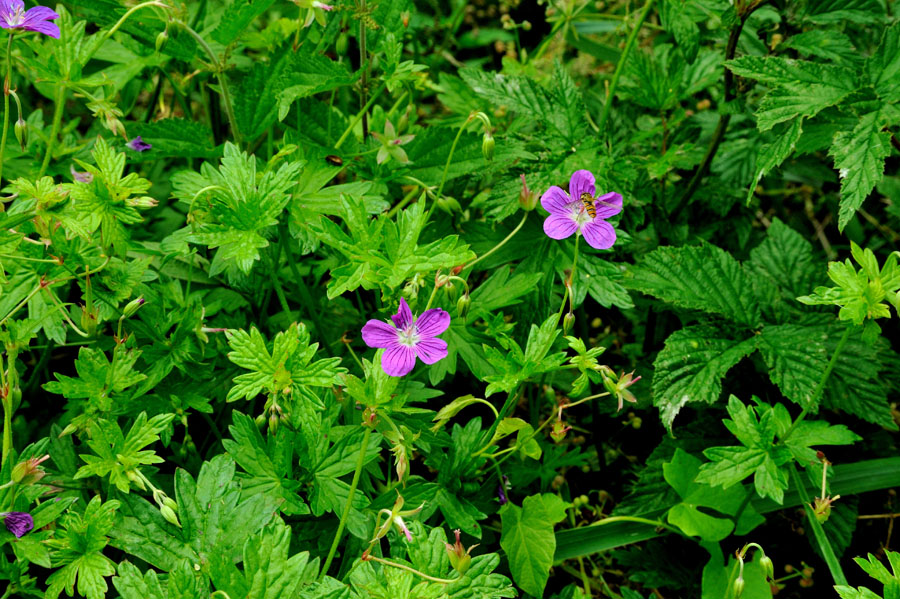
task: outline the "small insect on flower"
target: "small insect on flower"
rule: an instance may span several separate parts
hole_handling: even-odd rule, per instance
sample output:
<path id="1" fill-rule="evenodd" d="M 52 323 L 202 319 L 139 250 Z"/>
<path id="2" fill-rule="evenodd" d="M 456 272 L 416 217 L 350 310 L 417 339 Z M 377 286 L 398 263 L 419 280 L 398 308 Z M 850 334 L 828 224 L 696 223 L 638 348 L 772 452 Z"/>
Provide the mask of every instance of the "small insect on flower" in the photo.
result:
<path id="1" fill-rule="evenodd" d="M 397 313 L 391 317 L 393 325 L 374 319 L 369 320 L 362 329 L 363 340 L 371 348 L 385 348 L 381 361 L 384 372 L 391 376 L 403 376 L 411 372 L 415 365 L 417 357 L 426 364 L 433 364 L 448 356 L 447 342 L 436 337 L 449 327 L 451 319 L 449 313 L 439 308 L 427 310 L 417 317 L 414 317 L 405 299 L 401 298 Z"/>
<path id="2" fill-rule="evenodd" d="M 616 192 L 610 192 L 596 198 L 595 176 L 585 169 L 574 172 L 570 180 L 568 194 L 558 186 L 552 186 L 541 196 L 541 205 L 549 214 L 543 225 L 545 234 L 554 239 L 565 239 L 574 234 L 581 234 L 589 245 L 597 249 L 610 249 L 616 241 L 616 233 L 614 227 L 605 220 L 621 213 L 623 202 L 622 195 Z"/>
<path id="3" fill-rule="evenodd" d="M 592 219 L 596 217 L 596 208 L 594 203 L 594 199 L 589 193 L 585 192 L 581 194 L 580 199 L 582 203 L 584 209 Z"/>
<path id="4" fill-rule="evenodd" d="M 31 31 L 45 34 L 56 39 L 60 38 L 60 31 L 57 25 L 49 21 L 58 19 L 59 15 L 50 8 L 42 6 L 35 6 L 25 12 L 23 0 L 0 0 L 0 28 L 15 30 Z"/>

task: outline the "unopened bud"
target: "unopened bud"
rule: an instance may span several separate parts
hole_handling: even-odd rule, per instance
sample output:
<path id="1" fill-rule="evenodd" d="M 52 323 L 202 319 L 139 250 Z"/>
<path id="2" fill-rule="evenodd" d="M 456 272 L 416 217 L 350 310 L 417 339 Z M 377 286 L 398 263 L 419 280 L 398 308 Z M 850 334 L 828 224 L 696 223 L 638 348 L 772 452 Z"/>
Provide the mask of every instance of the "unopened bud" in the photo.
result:
<path id="1" fill-rule="evenodd" d="M 98 319 L 97 310 L 88 310 L 87 307 L 82 307 L 81 326 L 84 331 L 89 337 L 93 337 L 96 333 L 98 328 Z"/>
<path id="2" fill-rule="evenodd" d="M 335 50 L 338 56 L 342 56 L 346 55 L 348 50 L 348 36 L 346 32 L 342 32 L 338 37 L 335 44 Z"/>
<path id="3" fill-rule="evenodd" d="M 494 156 L 495 142 L 490 130 L 486 130 L 483 135 L 482 150 L 483 155 L 486 161 L 492 161 Z"/>
<path id="4" fill-rule="evenodd" d="M 528 188 L 524 174 L 521 175 L 522 189 L 520 192 L 519 201 L 520 205 L 526 212 L 534 210 L 538 203 L 539 195 Z"/>
<path id="5" fill-rule="evenodd" d="M 738 599 L 742 596 L 745 584 L 743 577 L 738 577 L 733 584 L 733 595 L 734 599 Z"/>
<path id="6" fill-rule="evenodd" d="M 174 510 L 167 505 L 162 505 L 159 509 L 161 514 L 165 520 L 172 524 L 176 526 L 181 527 L 178 517 Z"/>
<path id="7" fill-rule="evenodd" d="M 453 214 L 455 212 L 461 212 L 461 206 L 457 200 L 449 196 L 444 196 L 437 199 L 436 202 L 438 207 L 449 214 Z"/>
<path id="8" fill-rule="evenodd" d="M 408 10 L 402 12 L 401 15 L 402 25 L 403 23 L 404 28 L 407 28 L 409 24 L 410 18 L 410 13 Z"/>
<path id="9" fill-rule="evenodd" d="M 568 335 L 572 329 L 575 321 L 575 315 L 570 311 L 564 316 L 563 323 L 563 335 Z"/>
<path id="10" fill-rule="evenodd" d="M 155 45 L 155 49 L 157 53 L 161 52 L 169 40 L 169 36 L 168 29 L 165 29 L 156 36 Z"/>
<path id="11" fill-rule="evenodd" d="M 277 414 L 272 413 L 269 417 L 268 421 L 268 425 L 270 434 L 275 435 L 277 432 L 280 421 L 280 419 Z"/>
<path id="12" fill-rule="evenodd" d="M 168 507 L 168 508 L 177 513 L 178 509 L 177 503 L 174 500 L 167 496 L 165 496 L 162 501 L 164 506 Z"/>
<path id="13" fill-rule="evenodd" d="M 264 413 L 259 415 L 255 418 L 255 423 L 257 427 L 258 428 L 262 428 L 266 423 L 266 417 Z"/>
<path id="14" fill-rule="evenodd" d="M 24 152 L 26 144 L 27 138 L 26 136 L 27 132 L 27 123 L 20 118 L 16 122 L 14 128 L 16 138 Z"/>
<path id="15" fill-rule="evenodd" d="M 150 208 L 158 206 L 158 202 L 156 199 L 146 196 L 141 197 L 128 198 L 126 201 L 126 205 L 137 208 Z"/>
<path id="16" fill-rule="evenodd" d="M 11 479 L 16 483 L 24 485 L 30 485 L 42 479 L 45 475 L 44 469 L 40 467 L 40 464 L 49 458 L 49 455 L 45 455 L 40 458 L 30 458 L 16 465 L 11 472 Z"/>
<path id="17" fill-rule="evenodd" d="M 562 420 L 555 420 L 551 429 L 550 435 L 553 440 L 558 443 L 562 441 L 565 437 L 568 431 L 571 430 L 571 427 L 566 425 Z"/>
<path id="18" fill-rule="evenodd" d="M 469 309 L 471 301 L 470 296 L 466 293 L 458 299 L 457 304 L 457 312 L 459 317 L 465 319 Z"/>
<path id="19" fill-rule="evenodd" d="M 767 556 L 763 555 L 760 559 L 759 563 L 768 581 L 774 579 L 774 565 L 771 559 Z"/>
<path id="20" fill-rule="evenodd" d="M 123 318 L 129 318 L 135 314 L 145 302 L 144 297 L 139 297 L 129 302 L 125 307 L 123 311 Z"/>

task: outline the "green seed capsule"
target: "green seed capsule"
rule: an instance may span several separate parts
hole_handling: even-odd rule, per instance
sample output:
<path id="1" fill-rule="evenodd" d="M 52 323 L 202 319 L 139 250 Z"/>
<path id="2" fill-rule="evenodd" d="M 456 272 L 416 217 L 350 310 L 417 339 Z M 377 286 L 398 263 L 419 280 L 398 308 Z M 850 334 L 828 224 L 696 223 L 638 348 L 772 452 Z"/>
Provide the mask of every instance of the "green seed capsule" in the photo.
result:
<path id="1" fill-rule="evenodd" d="M 176 513 L 167 505 L 160 506 L 160 512 L 163 517 L 170 523 L 180 528 L 181 526 Z"/>

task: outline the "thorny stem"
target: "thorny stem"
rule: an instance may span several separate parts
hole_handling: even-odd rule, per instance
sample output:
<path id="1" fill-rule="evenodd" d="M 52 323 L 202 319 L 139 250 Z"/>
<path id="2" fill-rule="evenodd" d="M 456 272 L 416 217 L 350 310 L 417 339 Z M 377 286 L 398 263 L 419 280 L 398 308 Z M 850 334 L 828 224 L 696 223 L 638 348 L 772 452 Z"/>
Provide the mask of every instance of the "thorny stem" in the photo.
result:
<path id="1" fill-rule="evenodd" d="M 229 90 L 227 78 L 225 71 L 226 66 L 223 59 L 220 61 L 218 57 L 208 44 L 195 30 L 185 23 L 179 21 L 179 25 L 183 27 L 195 40 L 201 47 L 210 59 L 216 70 L 216 76 L 219 83 L 222 97 L 226 113 L 232 133 L 238 142 L 240 142 L 240 132 L 237 123 Z"/>
<path id="2" fill-rule="evenodd" d="M 669 214 L 679 214 L 686 208 L 708 170 L 714 158 L 723 139 L 731 118 L 730 112 L 726 111 L 721 114 L 706 154 L 702 163 L 697 169 L 677 205 Z M 746 21 L 755 10 L 765 2 L 755 2 L 744 11 L 739 11 L 738 22 L 731 31 L 726 47 L 725 58 L 726 63 L 734 57 L 739 39 Z M 737 97 L 734 87 L 734 75 L 727 65 L 724 69 L 724 104 L 726 105 Z"/>
<path id="3" fill-rule="evenodd" d="M 647 0 L 642 11 L 639 16 L 637 21 L 628 38 L 618 62 L 612 79 L 609 88 L 605 104 L 598 124 L 598 128 L 601 134 L 605 132 L 606 124 L 608 120 L 615 93 L 621 73 L 635 44 L 638 35 L 654 3 L 654 0 Z"/>
<path id="4" fill-rule="evenodd" d="M 362 470 L 365 463 L 365 458 L 370 438 L 373 428 L 370 426 L 366 426 L 362 443 L 347 498 L 336 533 L 320 574 L 320 579 L 326 575 L 333 560 L 351 509 L 356 490 L 358 486 Z"/>
<path id="5" fill-rule="evenodd" d="M 797 469 L 794 465 L 789 468 L 792 481 L 800 496 L 808 522 L 825 561 L 836 585 L 846 585 L 847 582 L 839 561 L 835 554 L 832 546 L 826 535 L 822 526 L 817 519 L 810 503 L 810 497 Z"/>
<path id="6" fill-rule="evenodd" d="M 368 554 L 362 558 L 365 561 L 373 561 L 409 572 L 426 580 L 437 583 L 444 584 L 450 584 L 457 581 L 453 579 L 443 579 L 431 576 L 404 564 L 392 561 Z"/>
<path id="7" fill-rule="evenodd" d="M 528 217 L 529 212 L 525 212 L 520 222 L 508 235 L 489 251 L 479 256 L 465 267 L 465 270 L 469 270 L 480 261 L 488 257 L 501 248 L 521 230 L 525 223 Z"/>
<path id="8" fill-rule="evenodd" d="M 0 187 L 2 187 L 2 177 L 5 149 L 8 134 L 10 105 L 9 100 L 10 91 L 11 57 L 11 49 L 13 37 L 12 33 L 9 34 L 6 55 L 6 71 L 3 83 L 4 105 L 4 117 L 2 135 L 2 140 L 0 140 Z"/>
<path id="9" fill-rule="evenodd" d="M 779 444 L 784 444 L 793 433 L 811 409 L 817 405 L 825 384 L 837 361 L 854 327 L 848 326 L 838 343 L 826 368 L 823 372 L 816 386 L 802 411 L 779 441 Z"/>

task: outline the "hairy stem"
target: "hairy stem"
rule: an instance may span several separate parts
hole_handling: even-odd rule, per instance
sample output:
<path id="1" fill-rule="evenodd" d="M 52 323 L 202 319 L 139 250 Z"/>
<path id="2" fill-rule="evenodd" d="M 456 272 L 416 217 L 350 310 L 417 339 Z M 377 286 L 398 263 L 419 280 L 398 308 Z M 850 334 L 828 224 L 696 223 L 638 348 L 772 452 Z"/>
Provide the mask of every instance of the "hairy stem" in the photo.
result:
<path id="1" fill-rule="evenodd" d="M 604 133 L 621 73 L 636 42 L 637 37 L 654 3 L 654 0 L 647 0 L 627 40 L 624 48 L 618 62 L 612 79 L 609 88 L 607 96 L 600 119 L 597 125 L 600 133 Z"/>
<path id="2" fill-rule="evenodd" d="M 62 120 L 66 89 L 65 85 L 61 84 L 58 88 L 54 106 L 54 111 L 50 135 L 48 139 L 46 151 L 41 167 L 38 174 L 38 179 L 46 173 L 57 139 Z"/>

